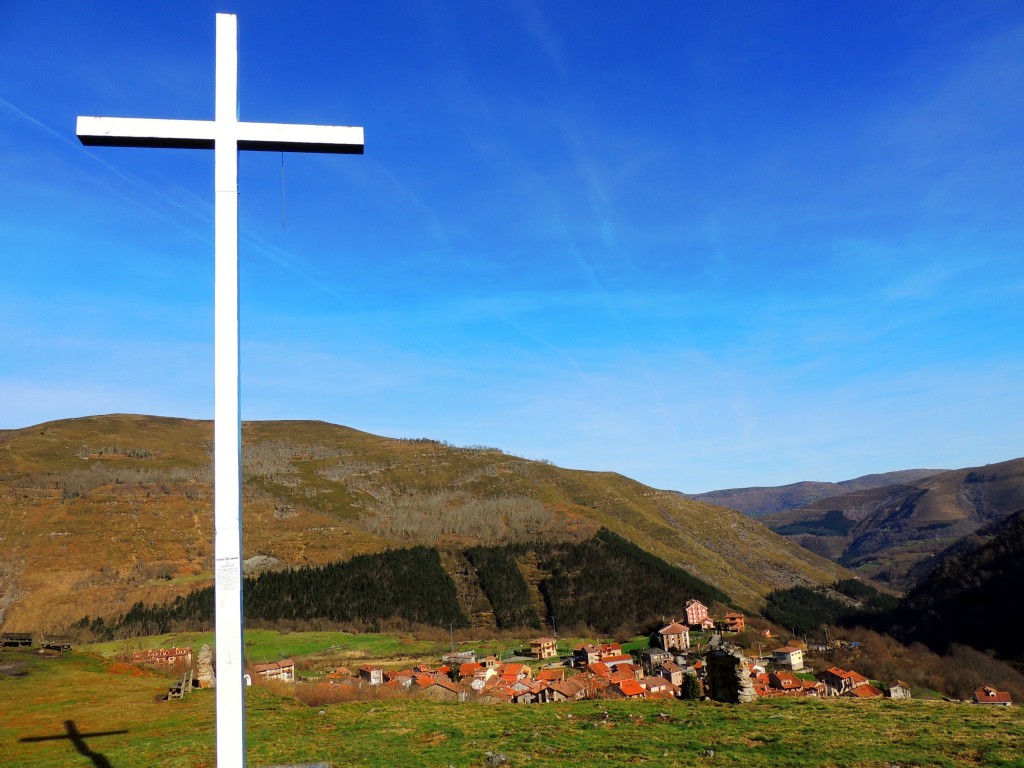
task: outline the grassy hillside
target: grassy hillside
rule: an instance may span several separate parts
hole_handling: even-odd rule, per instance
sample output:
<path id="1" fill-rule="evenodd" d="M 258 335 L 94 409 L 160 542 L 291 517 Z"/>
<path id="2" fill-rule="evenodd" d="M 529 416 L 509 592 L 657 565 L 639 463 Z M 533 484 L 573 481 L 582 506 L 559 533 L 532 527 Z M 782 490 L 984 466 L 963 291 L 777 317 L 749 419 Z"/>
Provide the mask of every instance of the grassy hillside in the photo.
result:
<path id="1" fill-rule="evenodd" d="M 1017 766 L 1024 747 L 1024 709 L 994 709 L 929 701 L 771 700 L 740 706 L 692 702 L 644 702 L 600 701 L 569 704 L 484 706 L 399 699 L 309 707 L 258 686 L 246 690 L 248 762 L 254 766 L 319 762 L 349 766 L 482 766 L 490 752 L 506 754 L 514 766 L 578 766 L 585 768 L 613 765 L 785 767 L 836 766 L 870 768 L 981 765 L 997 768 Z M 108 765 L 120 768 L 192 768 L 214 766 L 214 690 L 195 691 L 182 701 L 154 702 L 171 679 L 81 653 L 48 660 L 28 653 L 0 653 L 0 742 L 5 768 Z M 70 730 L 79 735 L 79 750 L 68 737 Z"/>
<path id="2" fill-rule="evenodd" d="M 1024 507 L 1024 458 L 1006 462 L 946 472 L 917 482 L 858 492 L 817 501 L 802 508 L 763 516 L 760 520 L 775 531 L 824 556 L 830 557 L 864 575 L 899 589 L 909 589 L 916 583 L 914 575 L 928 572 L 919 565 L 978 528 Z"/>
<path id="3" fill-rule="evenodd" d="M 316 565 L 395 547 L 422 544 L 455 548 L 526 540 L 583 541 L 603 526 L 729 594 L 737 605 L 756 610 L 772 589 L 799 584 L 831 583 L 847 572 L 782 538 L 739 513 L 655 490 L 617 474 L 566 470 L 484 448 L 458 448 L 431 440 L 394 440 L 320 422 L 254 422 L 243 426 L 245 556 L 263 567 Z M 75 419 L 0 432 L 0 626 L 9 631 L 51 629 L 88 614 L 113 616 L 140 600 L 160 602 L 212 583 L 211 422 L 116 414 Z M 446 558 L 445 566 L 451 573 L 460 563 Z"/>

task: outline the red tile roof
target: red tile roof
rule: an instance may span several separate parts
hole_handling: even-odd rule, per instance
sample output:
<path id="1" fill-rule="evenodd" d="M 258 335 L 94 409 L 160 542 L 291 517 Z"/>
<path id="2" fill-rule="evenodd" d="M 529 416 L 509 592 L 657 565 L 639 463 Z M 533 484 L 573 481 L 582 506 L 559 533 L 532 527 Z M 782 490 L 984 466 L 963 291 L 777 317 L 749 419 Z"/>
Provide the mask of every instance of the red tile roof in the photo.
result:
<path id="1" fill-rule="evenodd" d="M 270 671 L 279 671 L 290 668 L 294 670 L 294 662 L 290 659 L 282 659 L 281 661 L 264 664 L 254 665 L 251 669 L 252 672 L 257 674 Z"/>
<path id="2" fill-rule="evenodd" d="M 644 688 L 635 679 L 631 678 L 616 683 L 616 685 L 621 692 L 628 697 L 639 696 L 643 696 L 645 692 Z"/>
<path id="3" fill-rule="evenodd" d="M 783 671 L 772 672 L 769 678 L 774 677 L 777 682 L 776 686 L 783 689 L 800 688 L 800 679 L 790 673 Z"/>
<path id="4" fill-rule="evenodd" d="M 859 698 L 880 698 L 884 696 L 883 692 L 877 688 L 868 684 L 864 684 L 853 688 L 847 693 L 850 695 Z"/>
<path id="5" fill-rule="evenodd" d="M 1012 703 L 1012 698 L 1009 692 L 999 691 L 989 686 L 982 686 L 974 691 L 974 699 L 976 703 L 1007 704 Z"/>

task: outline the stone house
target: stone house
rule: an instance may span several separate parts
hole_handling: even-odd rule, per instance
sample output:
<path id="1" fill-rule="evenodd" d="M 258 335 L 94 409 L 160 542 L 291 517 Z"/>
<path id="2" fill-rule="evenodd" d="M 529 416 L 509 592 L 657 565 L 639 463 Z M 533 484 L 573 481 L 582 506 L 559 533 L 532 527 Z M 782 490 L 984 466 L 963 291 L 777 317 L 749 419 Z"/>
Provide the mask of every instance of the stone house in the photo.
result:
<path id="1" fill-rule="evenodd" d="M 548 690 L 548 700 L 553 702 L 562 701 L 576 701 L 581 699 L 586 695 L 587 689 L 586 681 L 580 675 L 566 680 L 552 682 L 547 684 Z"/>
<path id="2" fill-rule="evenodd" d="M 908 699 L 912 698 L 911 685 L 903 680 L 898 680 L 889 686 L 888 694 L 891 699 Z"/>
<path id="3" fill-rule="evenodd" d="M 415 679 L 415 685 L 424 696 L 439 701 L 459 701 L 464 699 L 463 689 L 442 675 L 434 675 L 420 674 Z"/>
<path id="4" fill-rule="evenodd" d="M 12 647 L 16 648 L 27 647 L 31 647 L 32 643 L 32 635 L 28 633 L 5 632 L 0 635 L 0 647 Z"/>
<path id="5" fill-rule="evenodd" d="M 831 667 L 817 677 L 824 684 L 826 693 L 832 696 L 840 696 L 858 687 L 869 684 L 867 678 L 857 672 L 836 667 Z"/>

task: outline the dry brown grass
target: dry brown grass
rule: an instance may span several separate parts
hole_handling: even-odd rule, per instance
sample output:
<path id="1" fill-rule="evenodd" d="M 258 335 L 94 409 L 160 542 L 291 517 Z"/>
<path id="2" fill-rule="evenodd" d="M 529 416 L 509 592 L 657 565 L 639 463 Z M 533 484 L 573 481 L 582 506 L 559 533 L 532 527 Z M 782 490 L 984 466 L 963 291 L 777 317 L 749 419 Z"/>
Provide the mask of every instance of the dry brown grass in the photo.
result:
<path id="1" fill-rule="evenodd" d="M 484 540 L 547 537 L 579 540 L 603 525 L 723 589 L 741 605 L 756 607 L 770 589 L 798 582 L 825 583 L 843 575 L 842 569 L 780 539 L 744 516 L 657 491 L 616 474 L 571 471 L 485 449 L 456 448 L 431 441 L 392 440 L 321 422 L 256 422 L 243 425 L 246 487 L 244 497 L 245 556 L 266 555 L 286 566 L 324 563 L 411 542 L 476 544 Z M 0 431 L 0 606 L 0 627 L 8 631 L 50 631 L 88 615 L 116 616 L 140 600 L 156 604 L 210 583 L 212 551 L 211 426 L 209 422 L 120 415 L 67 420 L 19 430 Z"/>

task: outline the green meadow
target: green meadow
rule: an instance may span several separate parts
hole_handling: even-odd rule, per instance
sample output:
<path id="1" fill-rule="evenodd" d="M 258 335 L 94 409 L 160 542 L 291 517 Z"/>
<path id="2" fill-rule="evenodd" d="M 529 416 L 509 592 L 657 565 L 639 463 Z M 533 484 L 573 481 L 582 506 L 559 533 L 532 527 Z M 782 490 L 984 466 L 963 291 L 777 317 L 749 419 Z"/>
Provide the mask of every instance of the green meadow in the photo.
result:
<path id="1" fill-rule="evenodd" d="M 247 689 L 248 757 L 250 767 L 323 761 L 335 766 L 484 766 L 488 752 L 504 753 L 516 766 L 597 766 L 622 765 L 677 766 L 797 766 L 867 768 L 943 766 L 1020 766 L 1024 749 L 1024 714 L 1019 707 L 996 709 L 931 701 L 768 701 L 741 706 L 693 702 L 648 702 L 600 701 L 553 705 L 509 705 L 445 704 L 413 699 L 390 699 L 312 707 L 263 687 Z M 54 766 L 126 768 L 160 766 L 215 768 L 214 691 L 195 691 L 183 700 L 156 701 L 172 681 L 167 676 L 82 652 L 47 658 L 31 652 L 0 652 L 0 763 L 7 768 L 50 768 Z"/>
<path id="2" fill-rule="evenodd" d="M 375 633 L 355 634 L 332 632 L 302 632 L 288 633 L 269 630 L 247 629 L 244 634 L 245 655 L 249 663 L 263 663 L 289 657 L 329 654 L 339 659 L 340 664 L 345 659 L 385 659 L 411 656 L 436 657 L 447 648 L 446 644 L 417 638 L 412 635 Z M 196 655 L 204 643 L 214 647 L 214 632 L 184 632 L 85 645 L 82 650 L 110 658 L 125 655 L 135 650 L 166 647 L 191 647 Z"/>

